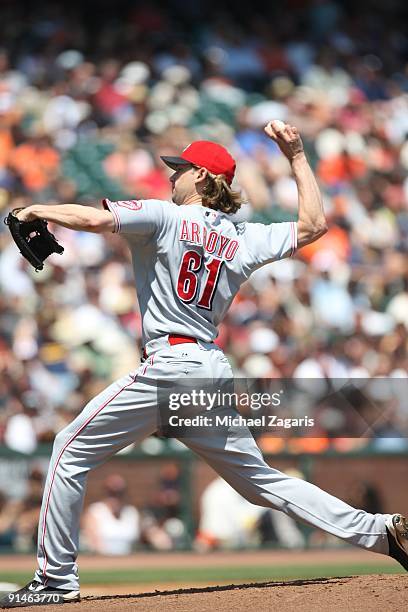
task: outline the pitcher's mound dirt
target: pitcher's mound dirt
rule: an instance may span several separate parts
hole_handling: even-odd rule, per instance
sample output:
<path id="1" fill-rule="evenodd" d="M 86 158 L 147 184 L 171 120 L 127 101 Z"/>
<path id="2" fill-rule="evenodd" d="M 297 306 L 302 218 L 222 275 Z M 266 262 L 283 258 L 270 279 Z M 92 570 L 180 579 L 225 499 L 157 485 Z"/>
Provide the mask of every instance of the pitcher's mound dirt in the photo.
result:
<path id="1" fill-rule="evenodd" d="M 293 612 L 373 612 L 405 612 L 408 608 L 408 575 L 376 575 L 289 581 L 207 587 L 197 587 L 124 595 L 89 596 L 82 599 L 81 603 L 66 604 L 63 608 L 65 612 L 117 612 L 126 611 L 161 612 L 169 610 L 176 612 L 246 612 L 257 609 L 266 611 Z M 27 607 L 27 612 L 41 609 L 50 612 L 61 612 L 61 606 Z"/>

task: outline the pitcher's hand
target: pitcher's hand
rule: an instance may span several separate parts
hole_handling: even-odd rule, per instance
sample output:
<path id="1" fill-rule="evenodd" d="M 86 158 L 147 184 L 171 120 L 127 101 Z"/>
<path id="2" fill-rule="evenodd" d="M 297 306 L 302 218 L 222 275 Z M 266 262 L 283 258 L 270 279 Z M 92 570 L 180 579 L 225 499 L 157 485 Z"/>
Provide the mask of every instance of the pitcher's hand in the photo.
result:
<path id="1" fill-rule="evenodd" d="M 286 124 L 279 120 L 272 120 L 265 126 L 264 130 L 268 137 L 275 141 L 278 145 L 280 149 L 291 163 L 295 157 L 299 155 L 304 154 L 303 143 L 296 127 Z"/>

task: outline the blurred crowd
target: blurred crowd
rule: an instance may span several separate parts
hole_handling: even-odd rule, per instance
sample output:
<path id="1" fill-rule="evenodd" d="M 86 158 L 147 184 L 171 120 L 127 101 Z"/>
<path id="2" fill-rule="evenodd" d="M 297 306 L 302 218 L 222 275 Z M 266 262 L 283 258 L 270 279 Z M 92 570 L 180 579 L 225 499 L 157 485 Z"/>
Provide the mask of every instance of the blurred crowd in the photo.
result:
<path id="1" fill-rule="evenodd" d="M 402 26 L 406 12 L 404 2 L 296 0 L 231 7 L 228 2 L 132 2 L 121 0 L 113 6 L 106 2 L 89 2 L 74 10 L 60 2 L 0 3 L 0 214 L 4 217 L 11 208 L 38 202 L 76 202 L 99 207 L 101 198 L 170 198 L 168 173 L 158 156 L 178 153 L 192 140 L 205 137 L 225 144 L 237 159 L 236 185 L 248 199 L 236 219 L 268 223 L 296 218 L 297 191 L 287 162 L 261 129 L 269 119 L 280 119 L 298 126 L 322 191 L 330 229 L 320 241 L 300 250 L 295 257 L 258 270 L 241 290 L 220 330 L 218 341 L 229 357 L 238 377 L 407 378 L 408 327 L 408 37 Z M 42 273 L 33 272 L 19 254 L 4 225 L 0 225 L 0 443 L 29 454 L 42 442 L 48 441 L 81 410 L 86 402 L 113 380 L 139 365 L 141 327 L 127 246 L 120 237 L 52 228 L 66 251 L 49 259 Z M 381 435 L 400 437 L 408 417 L 390 406 Z"/>
<path id="2" fill-rule="evenodd" d="M 189 545 L 191 537 L 183 520 L 180 468 L 176 463 L 166 462 L 160 469 L 156 483 L 152 481 L 150 491 L 138 509 L 130 500 L 128 484 L 125 478 L 118 472 L 114 472 L 105 477 L 100 486 L 100 496 L 87 505 L 81 518 L 80 546 L 83 551 L 108 555 L 126 555 L 139 548 L 163 551 L 185 548 Z M 38 465 L 29 465 L 23 488 L 17 496 L 15 491 L 7 493 L 0 491 L 0 552 L 14 551 L 22 553 L 31 551 L 36 547 L 38 526 L 44 482 L 44 470 Z"/>
<path id="3" fill-rule="evenodd" d="M 119 471 L 109 473 L 101 483 L 99 496 L 86 505 L 81 518 L 79 542 L 81 552 L 110 556 L 125 555 L 144 550 L 163 551 L 192 549 L 200 553 L 223 549 L 239 549 L 265 547 L 277 547 L 291 549 L 301 549 L 306 547 L 341 546 L 341 542 L 335 537 L 316 529 L 306 528 L 281 512 L 252 504 L 245 499 L 220 477 L 213 479 L 204 489 L 198 501 L 197 517 L 193 517 L 186 498 L 191 493 L 182 486 L 181 468 L 177 462 L 166 461 L 161 464 L 157 479 L 142 503 L 136 505 L 131 499 L 130 483 Z M 9 552 L 28 553 L 36 550 L 38 525 L 44 480 L 44 473 L 40 465 L 29 465 L 22 495 L 8 495 L 0 492 L 0 554 Z M 385 511 L 382 496 L 376 486 L 368 480 L 352 479 L 346 501 L 357 507 L 373 513 Z M 303 473 L 297 469 L 292 468 L 285 470 L 291 477 L 304 479 Z"/>

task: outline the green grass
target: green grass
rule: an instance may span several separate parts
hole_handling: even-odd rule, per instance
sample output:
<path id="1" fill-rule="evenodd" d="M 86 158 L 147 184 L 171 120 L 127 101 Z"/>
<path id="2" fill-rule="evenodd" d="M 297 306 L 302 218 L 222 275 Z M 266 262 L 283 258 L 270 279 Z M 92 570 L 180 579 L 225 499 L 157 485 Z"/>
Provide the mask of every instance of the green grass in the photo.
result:
<path id="1" fill-rule="evenodd" d="M 202 584 L 228 582 L 242 582 L 304 579 L 322 577 L 385 573 L 388 574 L 399 573 L 403 570 L 397 565 L 391 567 L 380 562 L 376 565 L 354 564 L 296 565 L 278 566 L 264 565 L 254 565 L 234 567 L 170 567 L 117 569 L 105 570 L 84 570 L 80 572 L 81 585 L 148 583 L 152 583 L 156 588 L 160 588 L 160 583 L 189 584 L 193 583 Z M 22 585 L 32 579 L 32 573 L 13 571 L 0 571 L 0 582 L 12 582 Z M 113 565 L 115 560 L 111 559 Z"/>

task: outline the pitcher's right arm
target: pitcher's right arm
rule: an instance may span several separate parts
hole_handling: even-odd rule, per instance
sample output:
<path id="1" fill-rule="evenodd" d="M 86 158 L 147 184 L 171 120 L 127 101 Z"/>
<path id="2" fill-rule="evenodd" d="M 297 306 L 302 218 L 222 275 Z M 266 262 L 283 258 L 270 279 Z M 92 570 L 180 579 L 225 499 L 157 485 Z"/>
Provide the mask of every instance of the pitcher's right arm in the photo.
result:
<path id="1" fill-rule="evenodd" d="M 279 121 L 270 121 L 265 128 L 265 133 L 277 143 L 282 152 L 287 158 L 291 165 L 293 175 L 297 185 L 298 193 L 297 248 L 299 248 L 316 240 L 326 233 L 328 228 L 323 208 L 322 197 L 316 179 L 303 150 L 303 144 L 299 134 L 297 128 Z"/>

